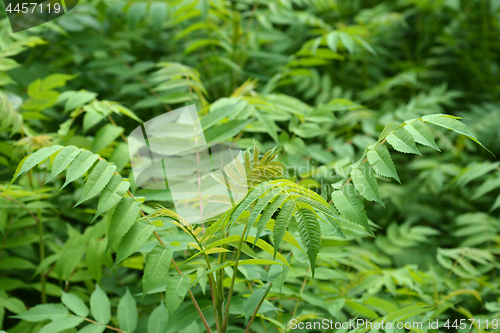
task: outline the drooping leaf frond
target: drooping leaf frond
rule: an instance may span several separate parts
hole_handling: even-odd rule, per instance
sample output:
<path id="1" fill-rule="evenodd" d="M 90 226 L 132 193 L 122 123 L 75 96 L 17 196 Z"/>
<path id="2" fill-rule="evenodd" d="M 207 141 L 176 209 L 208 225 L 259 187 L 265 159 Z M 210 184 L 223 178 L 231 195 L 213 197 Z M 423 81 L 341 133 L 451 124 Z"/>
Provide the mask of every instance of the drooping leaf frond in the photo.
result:
<path id="1" fill-rule="evenodd" d="M 314 274 L 316 257 L 319 251 L 321 239 L 321 231 L 318 212 L 326 213 L 331 218 L 330 223 L 343 235 L 341 226 L 338 220 L 338 214 L 323 198 L 316 193 L 292 182 L 284 179 L 280 179 L 257 185 L 240 204 L 235 207 L 231 219 L 236 219 L 255 202 L 250 214 L 252 217 L 248 224 L 249 228 L 257 227 L 257 237 L 259 237 L 265 225 L 273 215 L 274 213 L 278 212 L 272 232 L 274 244 L 274 257 L 278 248 L 285 235 L 287 228 L 293 216 L 297 222 L 300 236 L 305 247 L 311 264 L 313 274 Z M 254 223 L 254 217 L 260 215 L 260 219 L 255 227 Z"/>

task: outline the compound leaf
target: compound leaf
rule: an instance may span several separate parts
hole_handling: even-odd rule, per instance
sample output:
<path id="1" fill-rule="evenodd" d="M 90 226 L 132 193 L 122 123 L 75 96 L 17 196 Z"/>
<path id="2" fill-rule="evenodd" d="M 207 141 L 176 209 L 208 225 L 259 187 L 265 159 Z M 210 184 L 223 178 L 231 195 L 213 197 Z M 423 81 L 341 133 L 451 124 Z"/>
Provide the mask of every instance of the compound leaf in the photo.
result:
<path id="1" fill-rule="evenodd" d="M 82 150 L 74 146 L 67 146 L 59 152 L 54 160 L 52 167 L 51 175 L 47 182 L 54 178 L 67 168 L 74 160 Z"/>
<path id="2" fill-rule="evenodd" d="M 298 224 L 299 234 L 304 245 L 307 250 L 307 253 L 311 266 L 312 275 L 314 276 L 315 270 L 315 261 L 320 249 L 321 243 L 321 230 L 318 219 L 315 213 L 311 210 L 299 207 L 295 213 L 295 218 Z"/>
<path id="3" fill-rule="evenodd" d="M 167 326 L 169 317 L 168 316 L 168 312 L 166 307 L 162 301 L 160 305 L 153 310 L 148 320 L 148 328 L 147 333 L 163 333 Z"/>
<path id="4" fill-rule="evenodd" d="M 37 305 L 22 313 L 18 315 L 14 316 L 14 318 L 21 319 L 30 322 L 37 322 L 42 321 L 48 319 L 55 320 L 66 317 L 69 314 L 68 309 L 61 304 L 54 304 L 48 303 L 50 304 L 43 304 Z"/>
<path id="5" fill-rule="evenodd" d="M 276 218 L 274 227 L 273 231 L 274 251 L 274 258 L 278 248 L 284 236 L 287 229 L 289 223 L 292 217 L 296 207 L 295 201 L 290 200 L 285 203 L 278 214 Z"/>
<path id="6" fill-rule="evenodd" d="M 39 333 L 55 333 L 63 331 L 77 326 L 84 321 L 84 318 L 79 317 L 75 316 L 69 316 L 61 318 L 55 320 L 41 328 L 38 332 Z"/>
<path id="7" fill-rule="evenodd" d="M 23 175 L 31 169 L 44 161 L 52 155 L 65 147 L 58 145 L 54 145 L 56 146 L 45 147 L 38 150 L 32 154 L 27 156 L 19 165 L 12 180 L 12 182 L 19 177 Z"/>
<path id="8" fill-rule="evenodd" d="M 268 282 L 268 283 L 263 286 L 262 287 L 255 290 L 250 296 L 245 303 L 245 318 L 246 322 L 247 322 L 256 310 L 259 305 L 263 300 L 265 298 L 271 287 L 271 283 Z"/>
<path id="9" fill-rule="evenodd" d="M 97 322 L 101 324 L 106 324 L 110 321 L 111 315 L 111 310 L 110 303 L 109 299 L 104 291 L 100 288 L 98 284 L 96 284 L 96 288 L 92 293 L 90 299 L 90 310 L 92 315 Z"/>

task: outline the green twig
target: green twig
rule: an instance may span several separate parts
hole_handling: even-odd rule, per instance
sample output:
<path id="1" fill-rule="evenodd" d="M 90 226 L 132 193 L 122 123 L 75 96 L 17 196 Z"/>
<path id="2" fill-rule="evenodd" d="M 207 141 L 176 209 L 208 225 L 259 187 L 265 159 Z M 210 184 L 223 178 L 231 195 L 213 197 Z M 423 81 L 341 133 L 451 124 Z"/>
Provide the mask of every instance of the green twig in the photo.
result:
<path id="1" fill-rule="evenodd" d="M 1 196 L 7 200 L 8 200 L 18 205 L 23 209 L 34 219 L 37 224 L 40 224 L 40 221 L 37 216 L 36 216 L 22 203 L 2 193 L 0 193 L 0 197 Z"/>
<path id="2" fill-rule="evenodd" d="M 245 227 L 241 236 L 238 246 L 235 263 L 232 277 L 229 291 L 227 301 L 224 319 L 223 326 L 222 324 L 221 331 L 225 332 L 227 328 L 229 315 L 229 310 L 233 291 L 234 285 L 236 278 L 239 260 L 240 260 L 241 250 L 248 225 L 245 225 Z"/>
<path id="3" fill-rule="evenodd" d="M 207 332 L 212 333 L 211 329 L 206 320 L 191 290 L 188 291 L 188 292 L 191 299 L 199 315 L 207 330 Z M 156 230 L 154 230 L 154 234 L 159 243 L 164 247 L 166 247 L 165 243 L 162 241 Z M 174 259 L 173 257 L 171 260 L 178 273 L 181 277 L 184 276 L 180 270 L 177 264 Z M 141 209 L 141 213 L 145 218 L 146 216 L 142 210 Z"/>

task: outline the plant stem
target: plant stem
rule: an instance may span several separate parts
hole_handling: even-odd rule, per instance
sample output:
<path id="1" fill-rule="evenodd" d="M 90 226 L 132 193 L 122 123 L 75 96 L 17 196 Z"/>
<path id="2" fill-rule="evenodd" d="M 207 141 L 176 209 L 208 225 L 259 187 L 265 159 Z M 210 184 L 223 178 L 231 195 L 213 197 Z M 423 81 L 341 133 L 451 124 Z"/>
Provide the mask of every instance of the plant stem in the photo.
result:
<path id="1" fill-rule="evenodd" d="M 307 272 L 300 290 L 299 296 L 302 295 L 303 291 L 304 291 L 305 287 L 308 277 L 309 272 L 310 272 L 311 269 L 310 266 Z M 292 318 L 294 317 L 298 309 L 298 307 L 300 300 L 300 296 L 296 303 L 294 310 L 292 314 Z"/>
<path id="2" fill-rule="evenodd" d="M 270 283 L 270 286 L 266 293 L 263 296 L 253 314 L 244 332 L 245 333 L 249 332 L 250 326 L 252 325 L 253 321 L 256 317 L 258 312 L 266 297 L 271 288 L 272 283 Z"/>
<path id="3" fill-rule="evenodd" d="M 222 308 L 221 306 L 218 312 L 219 307 L 219 303 L 218 299 L 214 296 L 217 294 L 217 289 L 213 289 L 217 287 L 214 281 L 213 273 L 208 274 L 208 275 L 211 292 L 213 306 L 214 314 L 216 321 L 216 328 L 219 333 L 219 323 L 222 323 Z M 187 227 L 184 229 L 194 238 L 198 245 L 201 251 L 205 250 L 204 249 L 197 236 L 193 234 L 191 230 Z M 204 252 L 203 254 L 206 262 L 207 270 L 211 270 L 211 267 L 208 255 Z"/>
<path id="4" fill-rule="evenodd" d="M 234 268 L 233 272 L 229 291 L 227 301 L 224 319 L 223 325 L 222 326 L 220 331 L 225 332 L 227 328 L 229 315 L 229 311 L 232 294 L 236 278 L 239 261 L 241 253 L 241 250 L 248 225 L 245 225 L 245 227 L 241 236 L 238 247 L 236 257 Z"/>
<path id="5" fill-rule="evenodd" d="M 343 187 L 351 181 L 352 177 L 350 177 L 342 184 L 341 188 Z M 381 145 L 386 142 L 386 139 L 383 139 L 381 142 L 375 145 L 374 150 L 377 146 Z M 360 164 L 360 166 L 368 160 L 368 157 L 365 157 L 363 161 Z M 332 201 L 333 200 L 330 200 L 330 204 Z M 391 131 L 391 134 L 393 131 L 395 130 Z"/>
<path id="6" fill-rule="evenodd" d="M 113 327 L 108 325 L 104 325 L 107 328 L 111 330 L 115 330 L 114 331 L 126 333 L 126 331 L 121 330 L 121 329 Z M 87 321 L 98 325 L 103 325 L 99 323 L 91 319 L 87 318 L 84 319 Z"/>
<path id="7" fill-rule="evenodd" d="M 121 58 L 120 54 L 116 51 L 113 52 L 113 53 L 131 73 L 134 73 L 136 77 L 143 85 L 153 96 L 159 100 L 161 99 L 161 97 L 150 85 L 140 74 L 136 73 L 130 65 Z M 162 103 L 162 105 L 167 112 L 172 110 L 172 108 L 168 105 L 166 103 Z"/>
<path id="8" fill-rule="evenodd" d="M 39 248 L 40 264 L 44 260 L 45 256 L 43 237 L 43 227 L 41 221 L 41 211 L 39 208 L 37 211 L 37 216 L 32 212 L 22 203 L 0 192 L 0 196 L 18 205 L 30 215 L 34 219 L 38 226 L 39 242 Z M 46 282 L 46 277 L 42 269 L 40 281 L 41 283 L 41 303 L 44 304 L 46 303 L 46 292 L 45 288 Z"/>
<path id="9" fill-rule="evenodd" d="M 114 120 L 111 115 L 108 115 L 108 119 L 111 123 L 113 125 L 117 126 L 116 122 Z M 123 133 L 122 131 L 120 134 L 120 136 L 124 141 L 124 142 L 128 143 L 128 139 L 127 138 Z"/>
<path id="10" fill-rule="evenodd" d="M 41 210 L 38 208 L 37 210 L 39 223 L 38 224 L 39 241 L 40 263 L 42 263 L 45 258 L 45 251 L 43 239 L 43 228 L 41 214 Z M 41 303 L 44 304 L 46 303 L 46 278 L 44 270 L 43 269 L 40 273 L 41 293 Z"/>
<path id="11" fill-rule="evenodd" d="M 34 219 L 37 224 L 40 224 L 40 221 L 37 216 L 36 216 L 22 203 L 2 193 L 0 193 L 0 196 L 18 205 L 23 209 Z"/>
<path id="12" fill-rule="evenodd" d="M 223 322 L 223 318 L 224 308 L 223 310 L 224 302 L 224 297 L 223 293 L 224 291 L 223 287 L 224 271 L 222 268 L 219 272 L 218 277 L 216 282 L 218 285 L 217 289 L 218 295 L 217 293 L 218 301 L 218 313 L 219 321 L 222 326 Z M 225 261 L 225 252 L 223 252 L 219 254 L 218 259 L 218 264 L 220 264 Z M 224 248 L 224 244 L 222 247 Z"/>
<path id="13" fill-rule="evenodd" d="M 189 295 L 200 317 L 206 328 L 207 332 L 212 333 L 212 332 L 194 296 L 191 291 L 191 290 L 188 291 Z M 162 241 L 156 230 L 154 230 L 154 234 L 161 246 L 166 247 L 165 243 Z M 173 257 L 171 260 L 180 276 L 184 276 L 183 275 Z M 147 219 L 150 222 L 145 213 L 141 209 L 140 211 L 141 215 Z M 127 192 L 131 197 L 135 199 L 135 197 L 129 189 Z M 121 176 L 116 170 L 115 172 L 116 175 Z"/>

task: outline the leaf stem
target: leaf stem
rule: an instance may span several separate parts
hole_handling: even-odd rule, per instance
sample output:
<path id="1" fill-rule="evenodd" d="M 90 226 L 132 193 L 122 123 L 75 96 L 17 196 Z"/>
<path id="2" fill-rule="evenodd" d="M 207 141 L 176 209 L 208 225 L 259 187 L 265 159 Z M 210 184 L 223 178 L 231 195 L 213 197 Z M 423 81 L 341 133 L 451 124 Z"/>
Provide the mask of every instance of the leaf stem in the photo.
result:
<path id="1" fill-rule="evenodd" d="M 221 329 L 222 332 L 225 332 L 227 328 L 229 316 L 229 310 L 233 291 L 234 285 L 236 279 L 237 271 L 241 253 L 241 250 L 248 225 L 245 225 L 244 229 L 239 242 L 236 257 L 235 263 L 232 276 L 230 287 L 228 295 L 225 313 L 224 320 Z"/>
<path id="2" fill-rule="evenodd" d="M 292 314 L 292 318 L 294 317 L 298 309 L 298 306 L 300 301 L 300 297 L 302 294 L 305 288 L 306 283 L 308 278 L 308 275 L 311 269 L 310 266 L 307 272 L 300 290 L 299 297 L 297 300 L 294 310 Z"/>
<path id="3" fill-rule="evenodd" d="M 194 296 L 191 291 L 190 289 L 188 292 L 191 299 L 198 313 L 206 328 L 207 332 L 212 333 L 212 332 Z M 165 243 L 162 240 L 158 234 L 156 230 L 153 231 L 153 232 L 156 238 L 160 244 L 164 247 L 166 247 Z M 183 275 L 173 257 L 171 260 L 179 275 L 183 277 Z M 140 211 L 141 215 L 147 219 L 149 222 L 149 220 L 146 215 L 141 209 Z M 128 194 L 132 197 L 135 198 L 131 192 L 132 191 L 128 190 Z"/>
<path id="4" fill-rule="evenodd" d="M 270 285 L 267 291 L 263 296 L 253 314 L 244 332 L 245 333 L 249 332 L 250 326 L 252 325 L 253 321 L 256 317 L 259 310 L 271 288 L 272 284 L 271 282 Z M 307 279 L 307 276 L 306 277 Z"/>
<path id="5" fill-rule="evenodd" d="M 224 270 L 222 269 L 217 273 L 219 273 L 216 282 L 218 285 L 217 289 L 218 295 L 217 293 L 219 307 L 218 308 L 218 313 L 219 321 L 222 326 L 223 322 L 223 315 L 224 311 L 223 307 L 224 299 L 224 289 L 223 285 L 224 275 Z M 226 261 L 226 254 L 225 252 L 221 252 L 218 257 L 218 264 L 220 264 Z M 225 248 L 224 244 L 221 248 Z M 222 327 L 221 330 L 222 332 Z"/>
<path id="6" fill-rule="evenodd" d="M 216 328 L 219 333 L 219 322 L 223 323 L 222 322 L 222 310 L 217 311 L 219 308 L 219 300 L 215 296 L 217 293 L 217 289 L 213 289 L 217 287 L 214 278 L 213 273 L 208 274 L 208 275 L 211 292 L 214 314 L 216 322 Z M 194 238 L 198 245 L 200 249 L 200 251 L 204 251 L 203 246 L 196 235 L 187 227 L 184 229 Z M 208 256 L 206 252 L 203 253 L 207 266 L 207 270 L 211 270 L 211 265 Z"/>

